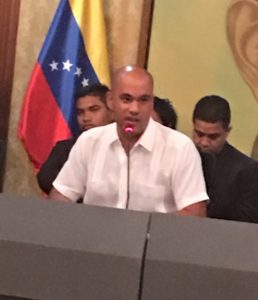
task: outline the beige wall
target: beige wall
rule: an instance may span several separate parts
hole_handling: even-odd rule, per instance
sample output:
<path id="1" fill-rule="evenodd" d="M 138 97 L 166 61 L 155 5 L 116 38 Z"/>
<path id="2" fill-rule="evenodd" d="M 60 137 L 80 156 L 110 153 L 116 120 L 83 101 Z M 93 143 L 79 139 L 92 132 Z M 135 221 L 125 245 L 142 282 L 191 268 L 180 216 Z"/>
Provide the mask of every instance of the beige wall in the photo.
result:
<path id="1" fill-rule="evenodd" d="M 19 118 L 21 105 L 30 76 L 43 42 L 50 23 L 52 19 L 59 0 L 21 0 L 21 8 L 18 33 L 13 86 L 9 130 L 6 172 L 4 186 L 4 192 L 13 193 L 18 193 L 24 195 L 34 194 L 39 195 L 41 194 L 35 179 L 35 174 L 21 143 L 17 137 L 17 126 Z M 107 27 L 107 36 L 111 70 L 113 70 L 127 63 L 136 63 L 137 59 L 137 52 L 139 39 L 143 0 L 132 0 L 128 1 L 120 0 L 104 0 L 104 10 Z"/>
<path id="2" fill-rule="evenodd" d="M 108 42 L 109 56 L 110 54 L 111 70 L 117 69 L 125 64 L 137 62 L 137 52 L 139 44 L 140 31 L 142 8 L 144 0 L 132 0 L 128 1 L 122 0 L 103 0 L 104 8 L 107 27 Z"/>
<path id="3" fill-rule="evenodd" d="M 232 124 L 233 128 L 229 136 L 229 141 L 241 151 L 250 155 L 258 130 L 258 105 L 251 90 L 241 76 L 239 69 L 234 60 L 226 34 L 226 17 L 232 0 L 197 0 L 193 1 L 185 0 L 176 1 L 164 0 L 155 2 L 151 39 L 148 69 L 154 75 L 155 93 L 160 96 L 172 99 L 178 113 L 180 130 L 190 136 L 192 132 L 192 112 L 195 104 L 202 97 L 209 94 L 219 94 L 230 102 L 232 114 Z M 254 59 L 249 62 L 257 68 L 257 53 L 254 41 L 257 41 L 257 33 L 250 43 L 248 37 L 253 37 L 247 32 L 240 42 L 253 47 L 248 50 L 248 55 L 253 54 Z M 250 16 L 250 28 L 256 28 L 255 23 Z M 245 13 L 249 16 L 249 9 Z"/>

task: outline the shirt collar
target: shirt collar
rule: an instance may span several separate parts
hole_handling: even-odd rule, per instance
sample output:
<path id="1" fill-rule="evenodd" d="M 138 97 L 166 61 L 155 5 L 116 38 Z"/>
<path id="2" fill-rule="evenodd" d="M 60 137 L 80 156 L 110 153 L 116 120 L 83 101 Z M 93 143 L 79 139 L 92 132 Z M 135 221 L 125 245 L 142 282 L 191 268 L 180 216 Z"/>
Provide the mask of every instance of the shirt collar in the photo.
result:
<path id="1" fill-rule="evenodd" d="M 140 138 L 136 143 L 134 146 L 134 148 L 140 145 L 146 149 L 146 150 L 150 151 L 153 149 L 155 132 L 156 127 L 155 122 L 150 118 L 146 128 L 144 132 Z M 120 140 L 119 139 L 117 132 L 116 124 L 115 122 L 107 126 L 110 126 L 108 134 L 106 135 L 107 141 L 110 145 L 111 144 Z"/>
<path id="2" fill-rule="evenodd" d="M 140 145 L 146 149 L 146 150 L 150 151 L 153 149 L 155 133 L 156 126 L 155 121 L 152 120 L 152 118 L 150 118 L 147 126 L 144 132 L 140 138 L 136 143 L 134 147 Z"/>
<path id="3" fill-rule="evenodd" d="M 109 130 L 106 132 L 106 136 L 105 136 L 107 143 L 111 144 L 119 140 L 119 138 L 117 132 L 116 126 L 116 122 L 114 122 L 108 125 L 109 126 Z"/>

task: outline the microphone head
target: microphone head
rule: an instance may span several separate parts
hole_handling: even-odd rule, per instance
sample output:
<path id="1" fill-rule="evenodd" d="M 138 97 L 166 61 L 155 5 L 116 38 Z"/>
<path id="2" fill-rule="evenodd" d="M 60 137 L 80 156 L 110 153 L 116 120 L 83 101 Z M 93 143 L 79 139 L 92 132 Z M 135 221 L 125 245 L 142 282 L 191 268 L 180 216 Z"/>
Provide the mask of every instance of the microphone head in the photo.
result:
<path id="1" fill-rule="evenodd" d="M 133 125 L 129 124 L 126 124 L 124 128 L 124 132 L 128 134 L 135 132 L 134 131 L 134 129 Z"/>

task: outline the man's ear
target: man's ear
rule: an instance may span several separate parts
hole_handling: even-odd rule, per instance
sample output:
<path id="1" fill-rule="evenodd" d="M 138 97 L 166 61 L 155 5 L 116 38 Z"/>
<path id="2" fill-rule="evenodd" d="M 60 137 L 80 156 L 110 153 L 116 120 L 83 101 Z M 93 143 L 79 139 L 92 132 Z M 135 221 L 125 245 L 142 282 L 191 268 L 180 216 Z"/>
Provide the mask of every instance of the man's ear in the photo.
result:
<path id="1" fill-rule="evenodd" d="M 258 101 L 258 1 L 254 0 L 234 0 L 228 8 L 226 20 L 228 42 L 229 42 L 235 61 L 242 76 L 247 83 L 251 89 L 257 101 Z"/>
<path id="2" fill-rule="evenodd" d="M 232 129 L 232 126 L 229 126 L 227 130 L 227 134 L 226 137 L 228 137 Z"/>
<path id="3" fill-rule="evenodd" d="M 112 111 L 113 110 L 113 106 L 112 95 L 111 91 L 108 91 L 106 96 L 107 102 L 107 107 Z"/>

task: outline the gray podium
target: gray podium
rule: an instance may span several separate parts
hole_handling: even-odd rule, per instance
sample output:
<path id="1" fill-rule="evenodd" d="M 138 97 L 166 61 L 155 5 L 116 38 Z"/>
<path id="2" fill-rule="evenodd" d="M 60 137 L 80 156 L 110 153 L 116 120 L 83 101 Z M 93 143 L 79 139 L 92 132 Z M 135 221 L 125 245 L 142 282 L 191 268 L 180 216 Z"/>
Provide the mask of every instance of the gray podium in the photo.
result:
<path id="1" fill-rule="evenodd" d="M 45 201 L 44 200 L 2 195 L 0 197 L 0 300 L 19 300 L 23 299 L 44 300 L 128 300 L 232 300 L 258 300 L 258 224 L 253 224 L 189 217 L 181 217 L 169 214 L 150 214 L 123 210 Z"/>
<path id="2" fill-rule="evenodd" d="M 143 252 L 149 215 L 144 213 L 82 205 L 43 201 L 43 200 L 9 196 L 2 194 L 0 198 L 0 295 L 0 299 L 29 299 L 50 300 L 111 299 L 136 300 L 138 298 Z"/>
<path id="3" fill-rule="evenodd" d="M 258 300 L 258 224 L 251 224 L 202 218 L 173 216 L 169 215 L 153 214 L 151 219 L 150 234 L 145 263 L 145 268 L 143 286 L 143 295 L 142 300 L 182 300 Z"/>

